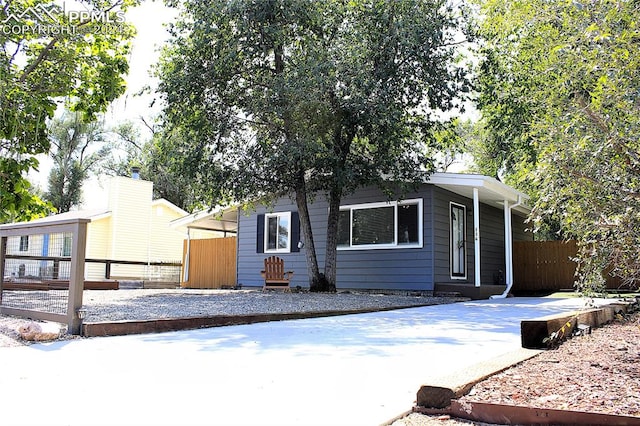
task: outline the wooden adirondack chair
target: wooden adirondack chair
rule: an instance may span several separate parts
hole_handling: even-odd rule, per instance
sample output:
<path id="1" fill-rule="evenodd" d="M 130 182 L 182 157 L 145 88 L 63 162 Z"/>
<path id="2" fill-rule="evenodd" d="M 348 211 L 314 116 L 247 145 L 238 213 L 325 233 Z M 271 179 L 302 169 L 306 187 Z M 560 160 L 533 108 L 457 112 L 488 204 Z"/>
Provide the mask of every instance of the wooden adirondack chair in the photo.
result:
<path id="1" fill-rule="evenodd" d="M 261 271 L 261 274 L 264 279 L 263 291 L 270 289 L 277 289 L 285 291 L 291 291 L 290 286 L 290 281 L 294 271 L 284 271 L 284 262 L 281 258 L 274 256 L 264 259 L 264 270 Z"/>

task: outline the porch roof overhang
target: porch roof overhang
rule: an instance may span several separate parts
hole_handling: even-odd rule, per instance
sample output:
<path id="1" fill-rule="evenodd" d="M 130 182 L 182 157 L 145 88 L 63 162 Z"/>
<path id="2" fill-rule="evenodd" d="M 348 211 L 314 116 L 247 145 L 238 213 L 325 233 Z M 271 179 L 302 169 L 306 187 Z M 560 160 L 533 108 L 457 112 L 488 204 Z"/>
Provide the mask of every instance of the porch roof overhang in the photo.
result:
<path id="1" fill-rule="evenodd" d="M 514 206 L 512 211 L 520 216 L 527 216 L 531 212 L 531 208 L 527 204 L 529 197 L 525 194 L 501 182 L 494 178 L 477 174 L 449 173 L 435 173 L 429 176 L 426 182 L 468 198 L 473 198 L 474 188 L 478 190 L 479 201 L 485 204 L 502 209 L 505 201 L 507 201 Z"/>
<path id="2" fill-rule="evenodd" d="M 172 221 L 170 226 L 176 229 L 184 229 L 182 230 L 195 229 L 209 231 L 227 232 L 236 233 L 238 229 L 238 209 L 234 206 L 230 206 L 224 207 L 221 206 L 211 209 L 202 210 Z"/>

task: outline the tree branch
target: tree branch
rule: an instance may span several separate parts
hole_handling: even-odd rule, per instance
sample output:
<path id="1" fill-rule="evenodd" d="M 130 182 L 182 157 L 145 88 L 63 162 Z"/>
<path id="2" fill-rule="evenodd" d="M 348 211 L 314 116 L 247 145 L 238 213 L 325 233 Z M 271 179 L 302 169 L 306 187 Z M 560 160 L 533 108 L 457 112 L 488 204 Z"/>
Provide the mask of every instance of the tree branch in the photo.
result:
<path id="1" fill-rule="evenodd" d="M 54 36 L 44 49 L 41 50 L 36 60 L 31 63 L 23 72 L 19 79 L 19 82 L 23 83 L 26 79 L 44 60 L 48 54 L 53 48 L 57 42 L 61 39 L 61 35 L 59 34 Z"/>
<path id="2" fill-rule="evenodd" d="M 141 115 L 140 114 L 139 118 L 147 129 L 151 132 L 154 137 L 156 135 L 156 131 L 154 126 L 151 124 L 149 124 L 147 120 Z"/>
<path id="3" fill-rule="evenodd" d="M 62 37 L 62 32 L 54 36 L 47 45 L 40 52 L 38 56 L 35 61 L 30 64 L 23 72 L 19 79 L 20 82 L 24 82 L 29 75 L 43 62 L 58 41 L 60 41 Z M 104 10 L 105 14 L 111 11 L 122 4 L 122 1 L 117 1 L 111 5 L 111 6 Z M 76 24 L 76 28 L 84 26 L 93 21 L 90 20 L 81 21 L 77 26 Z"/>

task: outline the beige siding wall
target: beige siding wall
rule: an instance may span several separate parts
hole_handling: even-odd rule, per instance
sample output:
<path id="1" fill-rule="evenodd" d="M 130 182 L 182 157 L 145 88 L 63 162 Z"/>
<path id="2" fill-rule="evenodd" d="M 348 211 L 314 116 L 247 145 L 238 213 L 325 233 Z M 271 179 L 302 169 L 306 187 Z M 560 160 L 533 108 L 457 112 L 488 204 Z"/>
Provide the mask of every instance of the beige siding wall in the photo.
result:
<path id="1" fill-rule="evenodd" d="M 182 233 L 170 227 L 170 222 L 183 216 L 186 214 L 173 209 L 161 202 L 154 202 L 151 211 L 150 257 L 150 261 L 157 262 L 180 262 L 182 255 L 182 248 L 185 235 Z"/>
<path id="2" fill-rule="evenodd" d="M 195 229 L 190 229 L 189 233 L 191 239 L 203 239 L 220 238 L 224 238 L 225 234 L 224 232 Z M 230 234 L 226 236 L 231 236 L 234 234 Z"/>
<path id="3" fill-rule="evenodd" d="M 114 260 L 148 261 L 150 229 L 150 208 L 152 197 L 152 182 L 122 177 L 115 177 L 110 181 L 109 196 L 109 207 L 111 211 L 112 228 L 110 252 L 107 257 Z M 133 267 L 125 265 L 113 265 L 111 272 L 113 277 L 135 277 L 140 274 L 139 267 Z"/>
<path id="4" fill-rule="evenodd" d="M 152 201 L 154 183 L 125 177 L 114 177 L 109 181 L 108 204 L 109 215 L 94 220 L 88 224 L 87 237 L 86 257 L 90 259 L 101 259 L 146 262 L 181 262 L 183 242 L 186 236 L 183 232 L 171 228 L 170 222 L 187 214 L 164 200 Z M 167 268 L 144 265 L 126 265 L 112 264 L 111 269 L 111 279 L 147 279 L 166 278 L 166 274 L 175 275 L 174 280 L 179 280 L 179 267 Z M 37 276 L 46 265 L 43 261 L 15 259 L 7 262 L 6 275 L 19 274 Z M 43 248 L 43 235 L 30 235 L 27 251 L 20 251 L 20 237 L 10 237 L 8 243 L 8 254 L 20 254 L 30 256 L 41 256 Z M 105 263 L 86 262 L 85 267 L 85 278 L 89 280 L 101 280 L 105 278 Z M 48 255 L 57 257 L 62 255 L 64 235 L 50 235 Z"/>
<path id="5" fill-rule="evenodd" d="M 87 235 L 86 258 L 93 259 L 108 259 L 111 251 L 110 248 L 111 244 L 112 222 L 111 217 L 106 217 L 88 223 Z M 85 278 L 89 280 L 101 280 L 105 278 L 105 265 L 100 263 L 95 263 L 87 262 L 85 265 Z"/>
<path id="6" fill-rule="evenodd" d="M 35 235 L 29 235 L 28 238 L 27 251 L 20 251 L 20 243 L 21 237 L 17 236 L 7 237 L 7 254 L 14 255 L 37 256 L 42 256 L 43 234 L 37 234 Z"/>

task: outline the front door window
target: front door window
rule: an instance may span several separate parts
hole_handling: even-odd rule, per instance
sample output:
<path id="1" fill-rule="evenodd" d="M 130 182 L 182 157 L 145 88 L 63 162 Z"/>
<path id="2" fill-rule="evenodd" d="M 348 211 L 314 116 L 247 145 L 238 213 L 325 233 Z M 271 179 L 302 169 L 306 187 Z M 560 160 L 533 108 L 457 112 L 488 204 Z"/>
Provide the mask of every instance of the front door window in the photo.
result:
<path id="1" fill-rule="evenodd" d="M 466 259 L 465 236 L 465 224 L 466 210 L 465 206 L 455 204 L 451 203 L 451 233 L 450 237 L 451 245 L 451 274 L 452 278 L 466 278 Z"/>

